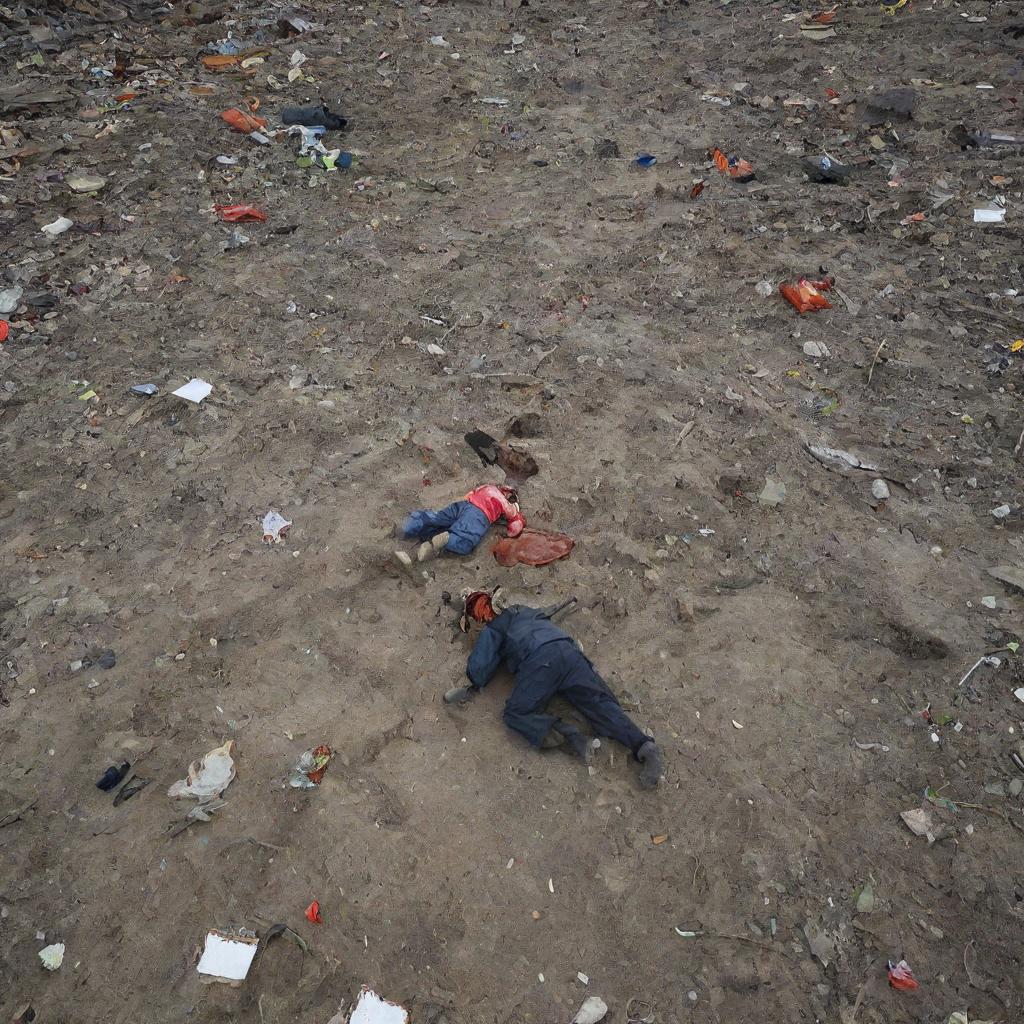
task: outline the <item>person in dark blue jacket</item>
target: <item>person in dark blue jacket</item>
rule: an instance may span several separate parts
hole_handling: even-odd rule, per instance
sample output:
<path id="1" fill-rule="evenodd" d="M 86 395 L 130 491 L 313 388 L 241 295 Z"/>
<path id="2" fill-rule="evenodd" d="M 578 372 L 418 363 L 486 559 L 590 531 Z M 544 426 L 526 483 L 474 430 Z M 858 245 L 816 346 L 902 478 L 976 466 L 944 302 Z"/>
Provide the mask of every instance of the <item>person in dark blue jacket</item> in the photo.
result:
<path id="1" fill-rule="evenodd" d="M 639 730 L 570 635 L 550 621 L 556 609 L 540 609 L 514 604 L 497 615 L 487 592 L 471 593 L 466 600 L 466 617 L 487 624 L 477 638 L 467 664 L 468 685 L 451 690 L 444 696 L 447 703 L 463 703 L 485 687 L 503 664 L 515 676 L 515 684 L 503 710 L 503 721 L 538 748 L 562 737 L 585 762 L 589 762 L 593 743 L 572 725 L 546 712 L 545 707 L 555 695 L 562 697 L 583 715 L 597 735 L 612 738 L 628 748 L 641 765 L 640 782 L 644 788 L 656 788 L 662 773 L 662 756 L 652 737 Z"/>

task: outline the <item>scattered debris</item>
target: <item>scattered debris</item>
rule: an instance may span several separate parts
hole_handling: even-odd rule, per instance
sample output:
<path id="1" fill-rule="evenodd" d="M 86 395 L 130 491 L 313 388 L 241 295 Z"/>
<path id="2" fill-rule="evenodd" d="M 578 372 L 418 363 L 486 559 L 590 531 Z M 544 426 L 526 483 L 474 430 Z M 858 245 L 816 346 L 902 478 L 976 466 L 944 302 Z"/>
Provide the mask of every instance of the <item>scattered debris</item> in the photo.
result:
<path id="1" fill-rule="evenodd" d="M 929 846 L 945 834 L 944 827 L 934 821 L 933 812 L 927 808 L 920 807 L 900 812 L 900 817 L 915 836 L 926 836 Z"/>
<path id="2" fill-rule="evenodd" d="M 257 952 L 259 943 L 256 936 L 241 929 L 238 933 L 229 933 L 211 929 L 206 936 L 204 951 L 196 969 L 202 981 L 224 983 L 237 987 L 246 977 Z"/>
<path id="3" fill-rule="evenodd" d="M 333 756 L 333 751 L 328 745 L 322 744 L 316 747 L 306 750 L 300 757 L 293 769 L 288 784 L 293 788 L 314 788 L 319 785 Z"/>
<path id="4" fill-rule="evenodd" d="M 193 378 L 187 383 L 171 393 L 175 396 L 197 404 L 201 403 L 213 390 L 213 386 L 207 382 L 199 378 Z"/>
<path id="5" fill-rule="evenodd" d="M 604 1019 L 608 1012 L 607 1004 L 599 997 L 590 995 L 582 1004 L 573 1019 L 572 1024 L 597 1024 Z"/>
<path id="6" fill-rule="evenodd" d="M 871 491 L 874 498 L 879 501 L 883 501 L 887 500 L 892 496 L 887 482 L 883 479 L 878 478 L 872 481 L 871 487 Z"/>
<path id="7" fill-rule="evenodd" d="M 820 293 L 831 289 L 834 283 L 831 278 L 825 278 L 813 281 L 805 278 L 800 278 L 795 285 L 786 281 L 779 285 L 779 292 L 801 315 L 807 312 L 832 308 L 831 303 Z"/>
<path id="8" fill-rule="evenodd" d="M 251 205 L 238 204 L 240 205 L 215 205 L 214 209 L 221 221 L 233 223 L 242 222 L 265 222 L 268 214 Z"/>
<path id="9" fill-rule="evenodd" d="M 747 161 L 738 157 L 729 157 L 718 148 L 714 148 L 710 155 L 715 165 L 722 174 L 726 175 L 739 183 L 745 183 L 754 180 L 755 176 L 752 165 Z"/>
<path id="10" fill-rule="evenodd" d="M 828 467 L 842 471 L 849 470 L 859 470 L 869 472 L 879 472 L 878 467 L 864 461 L 850 452 L 823 446 L 806 443 L 806 449 L 814 458 Z"/>
<path id="11" fill-rule="evenodd" d="M 274 510 L 269 510 L 262 519 L 263 542 L 267 543 L 278 544 L 283 541 L 288 530 L 293 523 L 282 516 Z"/>
<path id="12" fill-rule="evenodd" d="M 322 103 L 317 105 L 290 107 L 284 107 L 281 112 L 281 122 L 286 125 L 297 125 L 309 127 L 321 127 L 328 131 L 344 130 L 347 125 L 347 119 L 329 109 L 326 104 Z"/>
<path id="13" fill-rule="evenodd" d="M 67 217 L 61 216 L 52 222 L 42 226 L 41 231 L 50 237 L 56 237 L 62 234 L 74 226 L 74 221 Z"/>
<path id="14" fill-rule="evenodd" d="M 312 923 L 319 924 L 323 923 L 320 911 L 320 905 L 318 900 L 313 900 L 307 907 L 304 912 L 306 919 Z"/>
<path id="15" fill-rule="evenodd" d="M 907 961 L 901 959 L 898 963 L 888 962 L 888 978 L 890 986 L 901 991 L 915 991 L 920 987 Z"/>
<path id="16" fill-rule="evenodd" d="M 382 998 L 369 988 L 364 986 L 356 1003 L 350 1019 L 349 1024 L 408 1024 L 409 1018 L 408 1012 L 398 1005 Z"/>
<path id="17" fill-rule="evenodd" d="M 200 761 L 193 761 L 189 766 L 187 778 L 174 783 L 168 790 L 168 796 L 176 798 L 185 797 L 204 800 L 219 796 L 235 777 L 234 755 L 235 749 L 235 740 L 229 740 L 221 746 L 209 751 Z"/>
<path id="18" fill-rule="evenodd" d="M 159 393 L 159 389 L 155 384 L 147 383 L 148 384 L 133 385 L 130 389 L 131 393 L 139 396 L 148 397 L 154 396 Z"/>
<path id="19" fill-rule="evenodd" d="M 117 786 L 122 780 L 130 768 L 130 763 L 126 761 L 119 765 L 112 765 L 107 768 L 103 775 L 96 783 L 96 787 L 104 792 L 108 792 Z"/>
<path id="20" fill-rule="evenodd" d="M 60 968 L 63 962 L 66 947 L 64 943 L 56 943 L 47 946 L 40 950 L 38 954 L 44 968 L 49 971 L 55 971 Z"/>

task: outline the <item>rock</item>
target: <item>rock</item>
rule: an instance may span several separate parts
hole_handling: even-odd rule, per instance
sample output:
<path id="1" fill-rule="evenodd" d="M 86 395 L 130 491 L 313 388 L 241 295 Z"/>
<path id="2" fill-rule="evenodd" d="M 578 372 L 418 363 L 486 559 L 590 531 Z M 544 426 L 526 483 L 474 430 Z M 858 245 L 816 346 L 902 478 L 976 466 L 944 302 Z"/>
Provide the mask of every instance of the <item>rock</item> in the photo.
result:
<path id="1" fill-rule="evenodd" d="M 877 500 L 881 501 L 888 500 L 891 495 L 890 489 L 887 483 L 884 479 L 875 479 L 872 483 L 871 488 L 872 494 Z"/>
<path id="2" fill-rule="evenodd" d="M 678 588 L 674 594 L 674 599 L 677 619 L 682 622 L 694 622 L 696 618 L 694 603 L 691 595 L 683 588 Z"/>
<path id="3" fill-rule="evenodd" d="M 989 568 L 987 571 L 989 575 L 1010 587 L 1019 591 L 1024 592 L 1024 569 L 1011 565 L 997 565 Z"/>
<path id="4" fill-rule="evenodd" d="M 64 182 L 71 190 L 77 193 L 87 193 L 96 192 L 105 187 L 107 183 L 106 179 L 99 175 L 90 174 L 86 172 L 75 172 L 65 177 Z"/>
<path id="5" fill-rule="evenodd" d="M 992 509 L 990 514 L 998 520 L 1002 520 L 1008 517 L 1011 513 L 1011 507 L 1007 504 L 1004 504 Z"/>
<path id="6" fill-rule="evenodd" d="M 786 487 L 784 483 L 780 481 L 774 481 L 770 478 L 766 478 L 765 484 L 758 498 L 760 504 L 769 507 L 776 507 L 783 503 L 786 496 Z"/>
<path id="7" fill-rule="evenodd" d="M 995 610 L 997 606 L 996 597 L 987 595 L 981 598 L 981 604 L 985 607 L 991 610 Z"/>
<path id="8" fill-rule="evenodd" d="M 767 280 L 762 280 L 757 283 L 755 290 L 758 295 L 764 298 L 771 296 L 774 292 L 774 286 Z"/>
<path id="9" fill-rule="evenodd" d="M 99 657 L 97 663 L 102 669 L 110 669 L 114 667 L 116 663 L 116 658 L 114 650 L 105 650 Z"/>
<path id="10" fill-rule="evenodd" d="M 874 910 L 875 900 L 873 889 L 870 883 L 865 883 L 857 899 L 856 906 L 857 913 L 864 914 L 870 913 Z"/>
<path id="11" fill-rule="evenodd" d="M 804 354 L 812 358 L 827 358 L 831 355 L 829 349 L 822 343 L 811 341 L 806 341 L 803 346 L 803 350 Z"/>
<path id="12" fill-rule="evenodd" d="M 1008 788 L 1010 795 L 1016 797 L 1021 795 L 1022 791 L 1024 791 L 1024 780 L 1017 778 L 1010 781 Z"/>
<path id="13" fill-rule="evenodd" d="M 607 1015 L 608 1007 L 600 997 L 592 996 L 583 1002 L 573 1019 L 572 1024 L 597 1024 Z"/>

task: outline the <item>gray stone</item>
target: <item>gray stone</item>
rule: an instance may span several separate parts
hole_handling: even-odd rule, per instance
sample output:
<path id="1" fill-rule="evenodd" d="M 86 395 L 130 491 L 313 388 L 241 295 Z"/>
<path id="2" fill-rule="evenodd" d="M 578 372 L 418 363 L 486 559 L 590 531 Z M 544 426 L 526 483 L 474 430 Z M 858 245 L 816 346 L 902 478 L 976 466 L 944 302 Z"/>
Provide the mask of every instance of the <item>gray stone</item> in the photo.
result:
<path id="1" fill-rule="evenodd" d="M 875 479 L 872 483 L 871 488 L 872 494 L 877 500 L 881 501 L 889 499 L 891 495 L 889 487 L 886 481 L 882 479 Z"/>

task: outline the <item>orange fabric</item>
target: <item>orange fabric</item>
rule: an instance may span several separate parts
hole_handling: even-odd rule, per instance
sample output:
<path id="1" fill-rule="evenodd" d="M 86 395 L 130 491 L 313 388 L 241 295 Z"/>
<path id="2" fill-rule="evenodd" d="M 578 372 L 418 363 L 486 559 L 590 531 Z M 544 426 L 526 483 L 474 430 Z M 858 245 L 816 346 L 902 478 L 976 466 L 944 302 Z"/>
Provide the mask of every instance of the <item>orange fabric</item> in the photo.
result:
<path id="1" fill-rule="evenodd" d="M 525 528 L 519 537 L 500 539 L 491 551 L 501 566 L 511 567 L 519 563 L 535 566 L 545 565 L 568 556 L 574 547 L 574 540 L 566 535 Z"/>
<path id="2" fill-rule="evenodd" d="M 265 129 L 267 125 L 267 121 L 235 108 L 229 108 L 221 113 L 221 118 L 236 131 L 248 134 L 254 131 Z"/>

